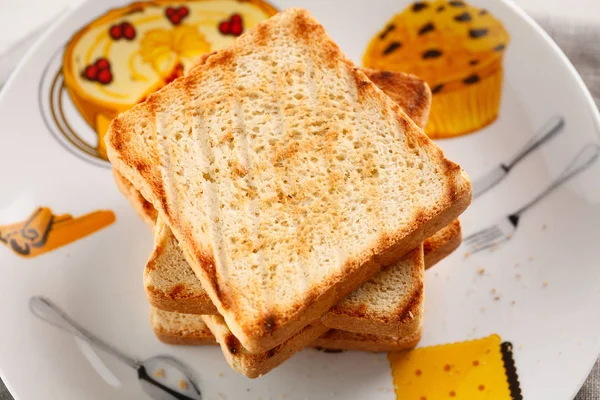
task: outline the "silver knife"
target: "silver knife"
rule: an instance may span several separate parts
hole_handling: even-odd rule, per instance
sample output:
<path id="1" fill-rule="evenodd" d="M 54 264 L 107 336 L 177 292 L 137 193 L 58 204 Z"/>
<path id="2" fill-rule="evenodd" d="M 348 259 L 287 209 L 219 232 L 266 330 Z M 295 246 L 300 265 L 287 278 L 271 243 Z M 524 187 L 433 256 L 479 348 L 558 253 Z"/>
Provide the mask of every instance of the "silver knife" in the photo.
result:
<path id="1" fill-rule="evenodd" d="M 474 200 L 501 182 L 518 163 L 539 147 L 561 132 L 565 124 L 564 118 L 557 116 L 553 116 L 538 132 L 535 136 L 531 139 L 510 159 L 506 162 L 501 164 L 488 172 L 484 175 L 473 182 L 472 188 Z"/>

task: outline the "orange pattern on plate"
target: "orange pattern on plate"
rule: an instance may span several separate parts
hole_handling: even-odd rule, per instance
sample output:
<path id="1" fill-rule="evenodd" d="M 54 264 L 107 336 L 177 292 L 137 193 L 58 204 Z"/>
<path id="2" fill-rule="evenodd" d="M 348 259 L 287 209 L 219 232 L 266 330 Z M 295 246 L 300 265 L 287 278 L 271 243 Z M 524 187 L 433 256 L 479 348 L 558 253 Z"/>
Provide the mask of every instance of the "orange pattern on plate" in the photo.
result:
<path id="1" fill-rule="evenodd" d="M 54 215 L 48 207 L 39 207 L 23 222 L 0 226 L 0 243 L 4 243 L 17 255 L 27 258 L 32 258 L 66 245 L 91 234 L 111 224 L 116 220 L 113 211 L 96 211 L 74 219 L 70 214 Z"/>

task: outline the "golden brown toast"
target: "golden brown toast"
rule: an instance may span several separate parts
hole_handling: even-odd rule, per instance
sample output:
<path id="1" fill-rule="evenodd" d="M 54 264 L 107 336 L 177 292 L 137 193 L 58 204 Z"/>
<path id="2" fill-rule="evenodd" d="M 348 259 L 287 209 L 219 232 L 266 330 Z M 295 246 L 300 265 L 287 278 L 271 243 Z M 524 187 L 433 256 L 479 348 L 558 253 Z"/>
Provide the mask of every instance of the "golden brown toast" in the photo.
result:
<path id="1" fill-rule="evenodd" d="M 375 87 L 340 51 L 317 22 L 305 10 L 289 9 L 241 36 L 233 46 L 210 57 L 192 75 L 180 78 L 113 120 L 107 138 L 108 155 L 114 167 L 150 201 L 173 232 L 190 265 L 235 336 L 251 352 L 268 351 L 294 335 L 375 274 L 381 267 L 392 263 L 456 218 L 471 201 L 470 182 L 460 167 L 445 159 L 442 153 L 388 96 Z"/>
<path id="2" fill-rule="evenodd" d="M 420 251 L 413 251 L 396 264 L 386 267 L 367 282 L 327 312 L 322 318 L 322 322 L 330 328 L 361 333 L 400 337 L 420 325 L 423 289 L 423 260 Z M 149 260 L 144 275 L 145 288 L 150 303 L 158 309 L 186 314 L 219 314 L 191 268 L 187 263 L 175 239 L 165 224 L 159 224 L 155 234 L 155 247 Z M 461 224 L 456 220 L 423 243 L 424 251 L 425 268 L 429 268 L 455 250 L 461 243 Z M 139 197 L 128 197 L 133 204 Z M 120 186 L 127 185 L 127 182 L 120 182 Z M 135 210 L 140 210 L 139 206 L 134 206 Z M 117 175 L 117 180 L 123 180 Z"/>
<path id="3" fill-rule="evenodd" d="M 178 247 L 176 239 L 171 235 L 157 234 L 160 238 L 148 263 L 145 275 L 145 286 L 150 303 L 160 309 L 185 314 L 217 314 L 217 310 L 192 271 Z M 344 307 L 334 308 L 323 317 L 329 327 L 368 333 L 396 335 L 401 334 L 400 327 L 404 325 L 402 321 L 408 321 L 418 325 L 421 290 L 415 290 L 413 299 L 398 295 L 395 307 L 391 307 L 383 313 L 369 314 L 365 306 Z M 419 126 L 425 125 L 431 100 L 429 90 L 426 83 L 418 78 L 407 74 L 395 72 L 391 73 L 371 70 L 365 70 L 367 75 L 389 96 L 394 99 L 406 110 L 409 117 L 417 121 Z M 424 242 L 425 256 L 425 267 L 429 268 L 451 253 L 460 245 L 461 239 L 460 223 L 456 220 Z M 116 183 L 137 212 L 153 228 L 156 217 L 156 212 L 136 189 L 114 170 Z M 414 269 L 408 268 L 416 282 L 420 282 L 418 263 Z M 385 286 L 390 284 L 380 279 L 380 285 Z M 415 316 L 414 320 L 409 319 L 410 312 Z"/>
<path id="4" fill-rule="evenodd" d="M 145 271 L 145 286 L 149 302 L 159 309 L 187 314 L 217 314 L 217 310 L 200 284 L 178 247 L 176 239 L 171 235 L 157 234 L 159 239 Z M 391 307 L 384 313 L 368 315 L 366 307 L 362 306 L 333 308 L 324 318 L 332 328 L 356 330 L 360 332 L 397 335 L 404 321 L 409 321 L 409 312 L 416 316 L 414 323 L 418 323 L 421 291 L 414 290 L 415 297 L 398 296 L 395 307 Z M 371 70 L 365 70 L 370 79 L 407 111 L 408 116 L 422 126 L 426 123 L 431 97 L 429 89 L 423 80 L 407 74 L 395 72 L 390 73 Z M 424 242 L 425 268 L 429 268 L 454 251 L 461 243 L 460 222 L 456 220 Z M 143 219 L 153 227 L 156 216 L 156 211 L 146 206 L 148 203 L 125 178 L 115 171 L 115 179 L 120 189 Z M 420 281 L 418 263 L 411 271 L 416 282 Z M 379 280 L 382 287 L 389 283 Z"/>
<path id="5" fill-rule="evenodd" d="M 228 362 L 235 370 L 254 378 L 264 374 L 290 357 L 296 352 L 301 350 L 301 342 L 315 336 L 322 328 L 310 326 L 300 333 L 298 340 L 287 341 L 271 351 L 261 354 L 248 353 L 227 328 L 221 317 L 216 316 L 208 318 L 197 315 L 188 315 L 163 311 L 151 307 L 151 324 L 158 339 L 167 344 L 182 345 L 213 345 L 218 343 L 211 331 L 212 328 L 216 332 Z M 329 330 L 313 341 L 311 347 L 335 350 L 353 350 L 375 352 L 397 351 L 409 349 L 415 347 L 420 339 L 422 330 L 420 328 L 408 336 L 399 338 L 352 333 L 336 330 Z M 210 330 L 207 325 L 211 326 Z"/>

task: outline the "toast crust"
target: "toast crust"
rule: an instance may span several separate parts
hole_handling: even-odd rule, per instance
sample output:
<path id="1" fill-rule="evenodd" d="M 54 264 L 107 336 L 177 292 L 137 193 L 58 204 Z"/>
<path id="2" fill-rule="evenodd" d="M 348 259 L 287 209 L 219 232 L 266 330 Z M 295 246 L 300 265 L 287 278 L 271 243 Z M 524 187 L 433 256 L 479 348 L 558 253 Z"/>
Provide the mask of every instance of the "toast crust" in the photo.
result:
<path id="1" fill-rule="evenodd" d="M 373 352 L 388 352 L 408 350 L 415 348 L 421 340 L 422 334 L 422 328 L 419 327 L 415 332 L 411 333 L 407 336 L 398 338 L 348 332 L 337 330 L 331 330 L 329 331 L 313 342 L 312 346 L 330 350 L 349 350 Z"/>
<path id="2" fill-rule="evenodd" d="M 362 68 L 361 70 L 373 83 L 402 108 L 402 109 L 415 123 L 419 128 L 424 129 L 428 121 L 432 102 L 432 94 L 430 88 L 426 82 L 417 76 L 405 73 L 382 71 L 372 69 Z"/>
<path id="3" fill-rule="evenodd" d="M 351 350 L 373 352 L 385 352 L 406 350 L 415 347 L 421 339 L 422 329 L 420 328 L 403 338 L 384 337 L 333 330 L 327 331 L 312 343 L 310 347 L 334 350 Z M 170 316 L 168 312 L 157 315 L 158 310 L 151 308 L 151 318 L 153 331 L 159 340 L 167 344 L 195 346 L 202 345 L 218 345 L 217 341 L 200 316 L 196 315 L 189 316 L 189 326 L 182 326 L 169 322 Z M 251 353 L 248 357 L 257 357 Z"/>
<path id="4" fill-rule="evenodd" d="M 213 345 L 217 344 L 216 340 L 209 329 L 198 316 L 167 312 L 151 307 L 150 312 L 150 322 L 154 332 L 158 339 L 164 343 L 178 345 Z"/>
<path id="5" fill-rule="evenodd" d="M 213 55 L 191 76 L 181 78 L 152 95 L 144 102 L 113 120 L 107 138 L 108 155 L 114 167 L 128 179 L 153 205 L 171 228 L 191 266 L 234 334 L 249 351 L 260 352 L 272 349 L 321 316 L 341 299 L 370 278 L 383 266 L 393 263 L 457 217 L 471 201 L 471 188 L 469 180 L 459 166 L 445 159 L 441 150 L 431 142 L 403 111 L 346 58 L 326 34 L 323 28 L 304 10 L 290 9 L 272 18 L 239 38 L 231 48 Z M 289 28 L 296 39 L 311 46 L 323 55 L 319 60 L 326 68 L 338 70 L 353 80 L 359 104 L 377 104 L 382 114 L 389 116 L 398 130 L 388 135 L 402 137 L 409 148 L 426 155 L 438 171 L 436 178 L 443 182 L 444 192 L 430 198 L 428 205 L 419 204 L 406 213 L 407 220 L 402 225 L 390 230 L 379 229 L 368 246 L 357 248 L 342 261 L 338 261 L 335 272 L 320 281 L 319 285 L 294 296 L 294 303 L 265 309 L 261 307 L 249 309 L 235 285 L 230 285 L 223 274 L 224 268 L 222 257 L 213 244 L 199 241 L 196 233 L 198 228 L 180 217 L 181 212 L 176 203 L 172 189 L 165 185 L 164 174 L 174 174 L 162 154 L 164 150 L 152 142 L 158 137 L 156 126 L 142 125 L 155 122 L 157 114 L 164 115 L 167 104 L 177 103 L 178 96 L 194 91 L 204 76 L 215 70 L 223 71 L 231 65 L 237 54 L 248 48 L 272 45 L 270 33 L 276 28 Z M 144 134 L 135 134 L 135 126 L 145 129 Z"/>
<path id="6" fill-rule="evenodd" d="M 283 343 L 265 352 L 259 353 L 250 353 L 245 348 L 229 329 L 221 316 L 213 315 L 208 316 L 200 316 L 215 337 L 223 352 L 228 363 L 234 370 L 251 378 L 256 378 L 265 374 L 285 361 L 329 330 L 328 328 L 318 322 L 306 326 L 294 336 Z"/>
<path id="7" fill-rule="evenodd" d="M 158 214 L 152 203 L 146 200 L 138 190 L 115 169 L 112 169 L 114 180 L 118 189 L 127 199 L 140 218 L 153 230 L 155 225 Z"/>
<path id="8" fill-rule="evenodd" d="M 455 220 L 445 228 L 434 235 L 428 240 L 424 242 L 424 246 L 425 262 L 426 268 L 430 268 L 435 265 L 457 249 L 462 242 L 462 228 L 459 220 Z"/>
<path id="9" fill-rule="evenodd" d="M 388 308 L 382 313 L 373 312 L 363 305 L 348 304 L 344 299 L 322 317 L 321 321 L 329 328 L 352 332 L 385 336 L 404 337 L 408 332 L 412 332 L 421 324 L 423 296 L 423 257 L 420 249 L 415 249 L 401 261 L 410 268 L 410 279 L 412 286 L 409 295 L 402 295 L 402 301 L 394 304 L 395 308 Z M 167 261 L 160 259 L 167 254 L 176 254 L 180 252 L 176 241 L 164 224 L 159 224 L 155 233 L 155 247 L 146 268 L 144 278 L 147 296 L 151 304 L 161 310 L 189 314 L 201 314 L 216 315 L 218 311 L 204 290 L 189 266 L 177 268 L 177 278 L 165 283 L 164 279 L 177 263 L 172 260 Z M 425 264 L 425 268 L 430 268 L 433 264 L 449 255 L 461 243 L 461 233 L 460 222 L 457 220 L 423 242 Z M 393 267 L 386 267 L 372 279 L 379 278 L 372 284 L 383 286 L 391 283 L 385 278 L 386 270 Z M 116 179 L 125 179 L 116 172 Z"/>
<path id="10" fill-rule="evenodd" d="M 424 296 L 424 266 L 423 245 L 407 254 L 401 262 L 409 267 L 407 272 L 400 277 L 397 276 L 400 271 L 393 270 L 397 265 L 385 267 L 374 277 L 329 310 L 321 319 L 324 324 L 333 329 L 381 336 L 404 337 L 417 330 L 422 325 Z M 394 297 L 393 302 L 382 309 L 368 306 L 364 302 L 366 297 L 360 291 L 373 292 L 380 296 L 386 295 Z M 380 287 L 401 285 L 403 280 L 410 282 L 406 295 L 394 293 L 395 287 L 391 287 L 383 294 L 375 290 Z"/>

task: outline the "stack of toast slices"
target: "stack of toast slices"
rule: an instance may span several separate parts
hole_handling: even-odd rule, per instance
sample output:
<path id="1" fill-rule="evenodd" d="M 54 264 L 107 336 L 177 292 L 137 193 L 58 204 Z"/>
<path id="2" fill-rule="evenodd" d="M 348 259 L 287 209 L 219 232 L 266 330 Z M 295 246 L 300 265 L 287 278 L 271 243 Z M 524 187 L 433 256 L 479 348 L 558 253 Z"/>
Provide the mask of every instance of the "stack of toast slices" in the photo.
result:
<path id="1" fill-rule="evenodd" d="M 459 216 L 471 202 L 471 182 L 459 166 L 445 158 L 441 150 L 424 135 L 432 94 L 424 81 L 411 75 L 357 68 L 341 51 L 318 22 L 304 9 L 288 9 L 239 37 L 230 48 L 203 56 L 185 77 L 177 79 L 113 121 L 105 140 L 117 186 L 154 233 L 154 248 L 144 271 L 144 285 L 151 308 L 151 325 L 157 337 L 165 343 L 195 345 L 218 343 L 232 369 L 253 378 L 266 373 L 306 346 L 337 350 L 392 351 L 412 348 L 419 342 L 423 326 L 424 271 L 452 253 L 461 243 Z"/>

